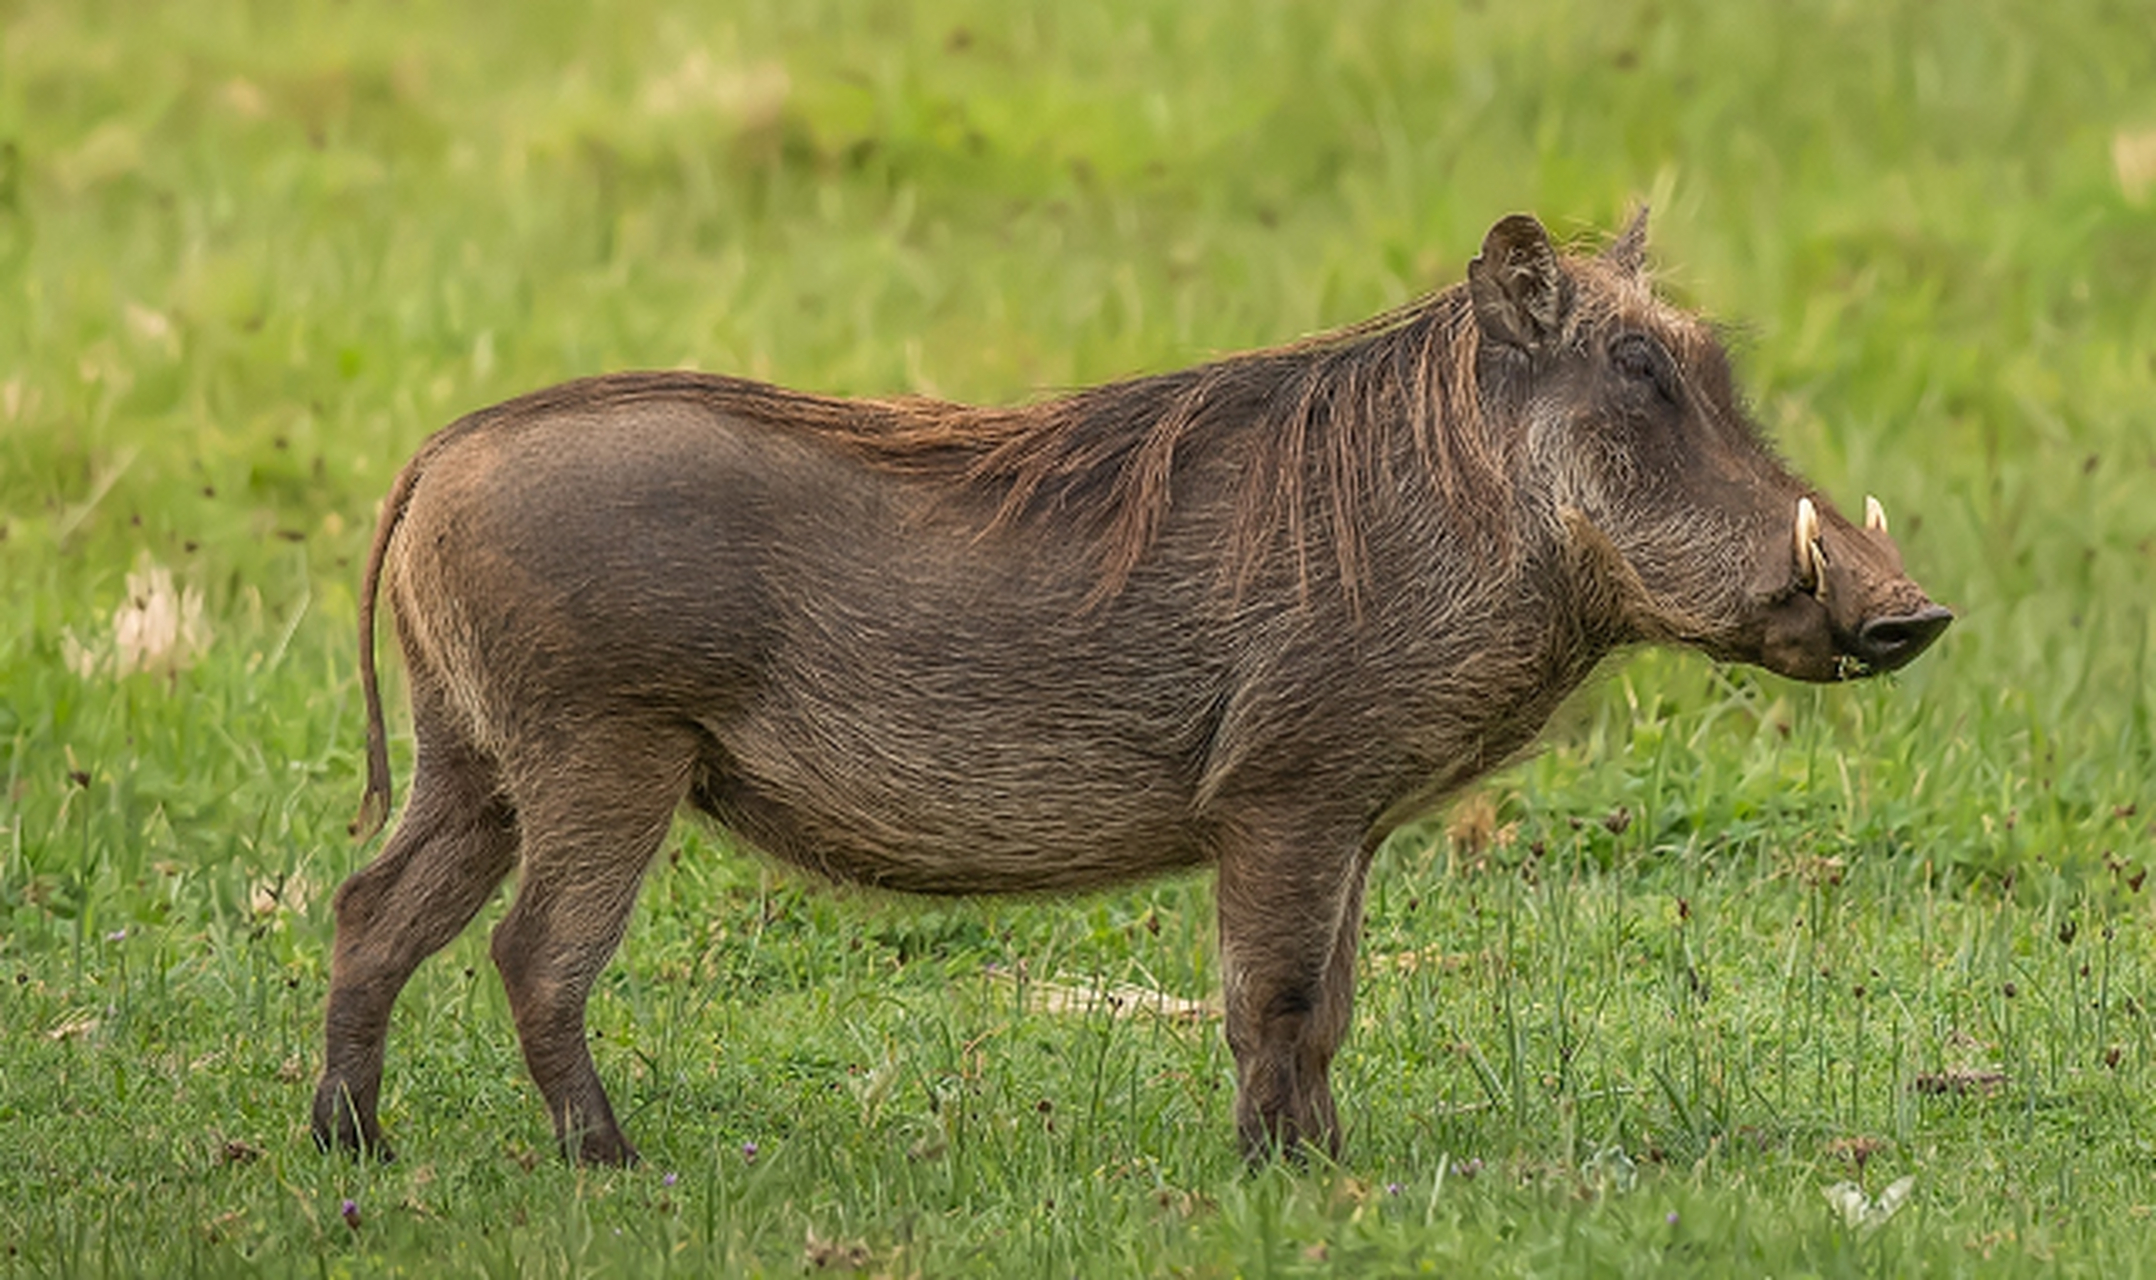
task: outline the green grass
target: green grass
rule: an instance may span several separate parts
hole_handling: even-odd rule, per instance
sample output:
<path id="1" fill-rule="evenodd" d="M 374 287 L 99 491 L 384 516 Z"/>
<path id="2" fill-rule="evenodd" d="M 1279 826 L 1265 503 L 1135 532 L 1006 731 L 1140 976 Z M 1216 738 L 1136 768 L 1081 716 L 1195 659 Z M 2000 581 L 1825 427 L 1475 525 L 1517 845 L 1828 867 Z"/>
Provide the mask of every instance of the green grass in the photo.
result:
<path id="1" fill-rule="evenodd" d="M 805 1265 L 906 1274 L 2148 1273 L 2156 1253 L 2155 793 L 2156 196 L 2114 165 L 2114 142 L 2156 132 L 2156 39 L 2130 3 L 1477 5 L 1117 3 L 477 4 L 0 2 L 0 1273 L 798 1273 Z M 1205 998 L 1216 980 L 1203 879 L 1066 902 L 913 903 L 831 891 L 681 827 L 592 1006 L 597 1056 L 648 1162 L 628 1174 L 558 1165 L 477 927 L 421 972 L 398 1008 L 384 1113 L 405 1159 L 382 1169 L 318 1155 L 305 1135 L 335 885 L 364 855 L 343 834 L 359 790 L 353 593 L 375 502 L 418 441 L 461 411 L 577 373 L 686 363 L 834 391 L 1004 399 L 1176 364 L 1358 318 L 1456 278 L 1496 216 L 1531 207 L 1563 235 L 1606 233 L 1647 198 L 1668 290 L 1737 327 L 1747 383 L 1787 455 L 1846 504 L 1883 497 L 1914 573 L 1963 619 L 1899 679 L 1823 692 L 1677 655 L 1641 655 L 1561 716 L 1545 753 L 1384 850 L 1374 880 L 1357 1030 L 1335 1072 L 1351 1131 L 1344 1165 L 1245 1173 L 1232 1147 L 1229 1062 L 1216 1024 L 1042 1010 L 1039 982 L 1130 982 Z M 176 674 L 77 674 L 75 648 L 109 654 L 128 573 L 154 563 L 201 597 L 208 648 Z M 1849 1179 L 1873 1195 L 1913 1174 L 1909 1203 L 1875 1231 L 1844 1224 L 1821 1189 Z"/>

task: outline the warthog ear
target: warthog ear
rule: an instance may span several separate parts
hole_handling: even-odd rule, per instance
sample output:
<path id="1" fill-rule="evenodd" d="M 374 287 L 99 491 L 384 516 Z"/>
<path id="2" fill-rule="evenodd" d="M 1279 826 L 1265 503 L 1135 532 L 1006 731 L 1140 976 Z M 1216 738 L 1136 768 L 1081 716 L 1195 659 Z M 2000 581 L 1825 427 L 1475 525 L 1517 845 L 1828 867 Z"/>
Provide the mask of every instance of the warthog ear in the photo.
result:
<path id="1" fill-rule="evenodd" d="M 1491 340 L 1527 350 L 1535 350 L 1559 331 L 1570 303 L 1570 288 L 1544 227 L 1531 215 L 1511 214 L 1494 225 L 1486 237 L 1480 253 L 1467 267 L 1470 296 L 1481 332 Z"/>
<path id="2" fill-rule="evenodd" d="M 1649 208 L 1643 203 L 1636 211 L 1628 226 L 1604 252 L 1602 257 L 1614 266 L 1630 275 L 1638 275 L 1644 266 Z"/>

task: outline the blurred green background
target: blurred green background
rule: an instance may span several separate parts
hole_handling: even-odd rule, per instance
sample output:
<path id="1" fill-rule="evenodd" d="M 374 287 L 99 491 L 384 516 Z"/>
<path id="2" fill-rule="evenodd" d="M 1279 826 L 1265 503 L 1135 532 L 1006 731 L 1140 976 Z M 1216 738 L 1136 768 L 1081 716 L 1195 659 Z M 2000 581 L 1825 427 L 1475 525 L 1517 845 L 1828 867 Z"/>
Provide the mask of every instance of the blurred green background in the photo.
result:
<path id="1" fill-rule="evenodd" d="M 2149 585 L 2156 562 L 2152 399 L 2156 43 L 2136 5 L 1461 6 L 1319 5 L 695 5 L 33 4 L 9 4 L 0 106 L 0 564 L 7 578 L 3 749 L 31 830 L 48 815 L 63 747 L 90 750 L 74 717 L 104 696 L 65 677 L 61 635 L 100 631 L 141 555 L 201 590 L 218 639 L 181 692 L 339 703 L 349 695 L 353 571 L 380 492 L 418 440 L 462 411 L 574 374 L 681 363 L 843 393 L 922 392 L 997 401 L 1179 364 L 1357 319 L 1456 279 L 1490 221 L 1521 208 L 1590 243 L 1646 200 L 1669 292 L 1732 325 L 1761 417 L 1796 464 L 1853 510 L 1868 490 L 1886 501 L 1918 577 L 1965 616 L 1947 645 L 1870 708 L 1927 724 L 1936 781 L 1980 787 L 2000 810 L 2081 806 L 2021 842 L 1990 838 L 1958 809 L 1933 836 L 1943 857 L 1991 866 L 2080 852 L 2072 817 L 2134 801 L 2150 760 Z M 358 734 L 331 711 L 289 749 L 341 776 Z"/>
<path id="2" fill-rule="evenodd" d="M 280 1151 L 297 1140 L 328 935 L 327 893 L 360 857 L 343 833 L 359 788 L 353 592 L 377 500 L 413 447 L 456 414 L 553 381 L 618 368 L 688 365 L 834 392 L 1009 400 L 1194 361 L 1356 320 L 1458 279 L 1490 222 L 1518 209 L 1591 246 L 1645 201 L 1665 291 L 1729 325 L 1758 415 L 1796 466 L 1853 510 L 1868 491 L 1886 501 L 1912 573 L 1962 618 L 1935 651 L 1896 680 L 1823 693 L 1680 655 L 1641 656 L 1560 718 L 1548 753 L 1493 783 L 1466 834 L 1419 828 L 1393 862 L 1474 860 L 1622 806 L 1642 821 L 1593 847 L 1602 867 L 1659 857 L 1882 859 L 1943 892 L 2136 896 L 2156 846 L 2150 612 L 2156 545 L 2156 33 L 2143 3 L 1470 3 L 781 3 L 0 0 L 0 976 L 0 1148 L 11 1198 L 52 1175 L 38 1124 L 55 1055 L 90 1073 L 127 1071 L 112 974 L 155 975 L 163 1012 L 211 1001 L 214 1036 L 261 1036 L 202 1106 L 258 1116 L 251 1140 Z M 702 922 L 768 897 L 775 873 L 736 858 L 709 882 L 680 874 L 640 918 L 631 954 L 696 956 Z M 1095 918 L 1186 907 L 1173 971 L 1197 993 L 1207 980 L 1202 884 L 1077 908 Z M 184 645 L 132 675 L 121 621 L 132 603 L 167 612 Z M 829 929 L 898 928 L 913 908 L 847 900 Z M 681 833 L 692 862 L 722 860 L 708 835 Z M 145 1101 L 97 1112 L 123 1130 Z"/>

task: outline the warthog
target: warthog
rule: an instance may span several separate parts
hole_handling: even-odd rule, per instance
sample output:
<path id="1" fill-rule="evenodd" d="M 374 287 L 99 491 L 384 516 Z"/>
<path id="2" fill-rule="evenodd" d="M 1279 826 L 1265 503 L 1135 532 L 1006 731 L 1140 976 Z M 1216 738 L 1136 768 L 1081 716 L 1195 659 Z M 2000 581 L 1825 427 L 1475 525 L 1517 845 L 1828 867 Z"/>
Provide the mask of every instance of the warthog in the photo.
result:
<path id="1" fill-rule="evenodd" d="M 391 841 L 341 888 L 314 1133 L 323 1144 L 385 1153 L 376 1113 L 390 1007 L 416 965 L 459 933 L 513 867 L 520 883 L 491 943 L 527 1062 L 571 1160 L 633 1161 L 585 1042 L 586 993 L 620 939 L 642 875 L 684 802 L 766 854 L 844 880 L 926 895 L 1081 889 L 1181 867 L 1213 864 L 1238 1131 L 1251 1156 L 1340 1141 L 1326 1073 L 1348 1027 L 1365 871 L 1386 834 L 1526 748 L 1562 699 L 1616 649 L 1660 641 L 1816 682 L 1900 667 L 1951 621 L 1905 574 L 1876 502 L 1856 525 L 1775 458 L 1740 405 L 1721 346 L 1701 321 L 1656 299 L 1643 268 L 1644 217 L 1598 255 L 1560 254 L 1531 216 L 1498 221 L 1459 285 L 1338 333 L 1015 408 L 832 399 L 701 373 L 634 373 L 572 382 L 469 415 L 427 441 L 389 492 L 366 567 L 359 622 L 369 750 L 359 835 L 379 830 L 391 801 L 372 645 L 374 600 L 385 573 L 409 680 L 417 753 L 411 798 Z"/>

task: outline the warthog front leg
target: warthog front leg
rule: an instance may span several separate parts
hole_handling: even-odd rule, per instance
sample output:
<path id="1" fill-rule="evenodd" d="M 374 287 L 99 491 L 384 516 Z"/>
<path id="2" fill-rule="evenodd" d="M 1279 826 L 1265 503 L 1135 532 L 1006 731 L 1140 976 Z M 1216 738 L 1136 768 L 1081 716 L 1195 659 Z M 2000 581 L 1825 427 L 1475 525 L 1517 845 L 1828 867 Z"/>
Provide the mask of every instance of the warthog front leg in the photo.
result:
<path id="1" fill-rule="evenodd" d="M 695 745 L 672 732 L 599 729 L 571 750 L 515 778 L 524 850 L 518 894 L 492 938 L 492 954 L 505 986 L 528 1068 L 542 1093 L 566 1158 L 574 1162 L 623 1165 L 636 1162 L 638 1153 L 620 1129 L 586 1042 L 585 1009 L 590 988 L 622 937 L 644 870 L 668 830 L 672 814 L 685 793 Z"/>
<path id="2" fill-rule="evenodd" d="M 1236 1124 L 1246 1158 L 1256 1161 L 1313 1148 L 1337 1157 L 1342 1136 L 1328 1080 L 1329 1066 L 1351 1022 L 1355 955 L 1359 939 L 1363 885 L 1369 859 L 1350 845 L 1277 841 L 1246 830 L 1222 850 L 1217 890 L 1227 1038 L 1237 1066 Z"/>
<path id="3" fill-rule="evenodd" d="M 312 1125 L 316 1143 L 391 1158 L 380 1132 L 377 1111 L 389 1018 L 395 1000 L 417 965 L 464 929 L 514 863 L 517 835 L 513 813 L 498 791 L 495 765 L 451 731 L 423 676 L 414 676 L 414 698 L 418 756 L 411 797 L 402 820 L 379 856 L 342 885 L 335 897 L 336 933 L 326 1017 L 324 1068 L 313 1104 Z"/>

